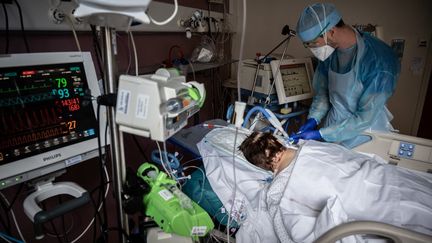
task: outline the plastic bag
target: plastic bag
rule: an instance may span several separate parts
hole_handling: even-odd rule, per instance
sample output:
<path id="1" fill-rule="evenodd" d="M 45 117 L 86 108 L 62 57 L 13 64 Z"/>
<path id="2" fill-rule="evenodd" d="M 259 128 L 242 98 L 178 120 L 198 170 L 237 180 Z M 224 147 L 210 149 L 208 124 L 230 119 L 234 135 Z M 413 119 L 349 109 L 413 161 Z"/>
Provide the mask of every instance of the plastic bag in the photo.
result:
<path id="1" fill-rule="evenodd" d="M 191 60 L 193 62 L 210 62 L 214 60 L 216 56 L 216 48 L 213 40 L 207 36 L 203 36 L 201 40 L 201 43 L 194 49 L 192 53 Z"/>

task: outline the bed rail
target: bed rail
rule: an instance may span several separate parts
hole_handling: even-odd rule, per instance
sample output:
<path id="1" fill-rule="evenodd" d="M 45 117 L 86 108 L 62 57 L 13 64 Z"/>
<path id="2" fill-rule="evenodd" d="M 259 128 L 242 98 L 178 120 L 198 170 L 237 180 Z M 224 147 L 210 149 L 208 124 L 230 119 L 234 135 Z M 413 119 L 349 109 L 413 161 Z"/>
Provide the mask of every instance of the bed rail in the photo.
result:
<path id="1" fill-rule="evenodd" d="M 345 237 L 352 235 L 361 234 L 365 234 L 381 236 L 391 239 L 396 243 L 432 243 L 432 236 L 420 233 L 403 228 L 383 223 L 371 221 L 356 221 L 354 222 L 350 222 L 339 225 L 333 228 L 322 235 L 314 242 L 317 243 L 333 243 Z"/>

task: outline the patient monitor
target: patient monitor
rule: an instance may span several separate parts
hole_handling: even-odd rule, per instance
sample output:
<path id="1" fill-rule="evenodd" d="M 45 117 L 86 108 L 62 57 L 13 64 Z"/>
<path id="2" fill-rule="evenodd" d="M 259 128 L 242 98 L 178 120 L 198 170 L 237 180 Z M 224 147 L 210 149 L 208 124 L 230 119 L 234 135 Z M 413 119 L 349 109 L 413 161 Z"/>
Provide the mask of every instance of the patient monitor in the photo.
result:
<path id="1" fill-rule="evenodd" d="M 375 154 L 387 160 L 389 163 L 407 168 L 425 172 L 432 173 L 432 140 L 431 140 L 394 133 L 367 133 L 367 135 L 372 137 L 371 141 L 354 148 L 355 151 Z"/>

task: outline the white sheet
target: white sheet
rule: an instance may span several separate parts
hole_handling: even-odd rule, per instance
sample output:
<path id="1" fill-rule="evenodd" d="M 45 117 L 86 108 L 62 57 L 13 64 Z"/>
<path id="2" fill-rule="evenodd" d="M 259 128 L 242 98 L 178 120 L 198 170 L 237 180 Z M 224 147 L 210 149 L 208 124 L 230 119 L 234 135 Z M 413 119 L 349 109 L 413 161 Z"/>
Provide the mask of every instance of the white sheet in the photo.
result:
<path id="1" fill-rule="evenodd" d="M 311 141 L 305 143 L 299 153 L 296 161 L 278 175 L 270 185 L 264 182 L 271 174 L 250 164 L 241 156 L 235 160 L 236 175 L 234 180 L 232 150 L 234 146 L 233 141 L 232 130 L 218 129 L 208 134 L 197 146 L 202 154 L 207 176 L 213 189 L 228 211 L 232 205 L 234 185 L 236 181 L 236 202 L 233 207 L 238 217 L 234 216 L 242 226 L 236 236 L 237 242 L 311 242 L 329 229 L 341 223 L 353 220 L 373 220 L 392 224 L 432 235 L 432 175 L 403 169 L 390 165 L 379 163 L 367 156 L 347 150 L 339 145 Z M 246 135 L 244 134 L 237 139 L 237 148 Z M 358 240 L 354 238 L 344 238 L 348 242 Z"/>
<path id="2" fill-rule="evenodd" d="M 382 222 L 432 235 L 432 174 L 411 171 L 394 166 L 380 163 L 367 156 L 353 152 L 335 144 L 308 141 L 302 147 L 296 160 L 276 177 L 268 191 L 267 201 L 271 216 L 275 218 L 277 212 L 282 213 L 284 228 L 288 230 L 291 239 L 297 242 L 309 242 L 331 228 L 341 223 L 356 220 L 369 220 Z M 329 225 L 322 225 L 320 219 L 329 207 L 331 218 L 324 221 Z"/>
<path id="3" fill-rule="evenodd" d="M 245 243 L 278 242 L 276 235 L 273 230 L 272 223 L 265 204 L 266 189 L 269 184 L 268 179 L 272 177 L 271 173 L 255 166 L 249 163 L 237 149 L 237 148 L 249 133 L 245 131 L 240 131 L 238 135 L 236 145 L 234 145 L 233 129 L 229 128 L 224 128 L 220 129 L 215 129 L 206 135 L 206 136 L 197 146 L 202 156 L 207 178 L 213 190 L 219 198 L 227 211 L 231 211 L 232 218 L 238 222 L 241 226 L 236 235 L 236 242 L 241 243 Z M 233 168 L 233 148 L 235 148 L 237 156 L 235 162 L 235 176 Z"/>

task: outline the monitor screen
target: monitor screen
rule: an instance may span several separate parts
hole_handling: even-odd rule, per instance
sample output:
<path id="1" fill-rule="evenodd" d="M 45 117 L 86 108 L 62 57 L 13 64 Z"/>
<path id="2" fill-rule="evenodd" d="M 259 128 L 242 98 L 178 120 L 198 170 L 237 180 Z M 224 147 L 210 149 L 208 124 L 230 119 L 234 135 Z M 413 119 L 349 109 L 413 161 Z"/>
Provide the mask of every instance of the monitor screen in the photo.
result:
<path id="1" fill-rule="evenodd" d="M 274 79 L 276 91 L 278 98 L 279 104 L 283 104 L 293 102 L 310 98 L 312 98 L 313 94 L 312 90 L 311 81 L 313 77 L 313 68 L 312 63 L 310 59 L 304 58 L 306 59 L 301 59 L 275 60 L 271 62 L 271 67 Z"/>
<path id="2" fill-rule="evenodd" d="M 15 54 L 0 57 L 0 189 L 56 171 L 96 156 L 98 147 L 97 139 L 99 135 L 96 113 L 96 105 L 90 99 L 100 94 L 96 75 L 90 53 L 68 52 L 62 53 Z M 103 114 L 101 121 L 106 119 Z"/>

